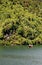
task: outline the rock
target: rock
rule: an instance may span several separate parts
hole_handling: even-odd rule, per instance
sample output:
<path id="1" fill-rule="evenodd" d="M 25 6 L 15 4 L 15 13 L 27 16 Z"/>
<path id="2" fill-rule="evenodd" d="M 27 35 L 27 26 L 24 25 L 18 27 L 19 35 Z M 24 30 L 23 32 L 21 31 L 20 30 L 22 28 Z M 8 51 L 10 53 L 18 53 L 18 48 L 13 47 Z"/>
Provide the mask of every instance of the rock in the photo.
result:
<path id="1" fill-rule="evenodd" d="M 31 44 L 29 44 L 29 48 L 32 48 L 34 46 Z"/>

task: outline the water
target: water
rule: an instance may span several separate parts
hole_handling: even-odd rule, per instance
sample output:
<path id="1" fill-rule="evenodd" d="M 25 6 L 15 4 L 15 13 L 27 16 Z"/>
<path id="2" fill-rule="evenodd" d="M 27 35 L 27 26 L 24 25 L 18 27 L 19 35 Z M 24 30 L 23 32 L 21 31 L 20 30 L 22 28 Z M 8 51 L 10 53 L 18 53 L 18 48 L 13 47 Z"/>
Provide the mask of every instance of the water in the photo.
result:
<path id="1" fill-rule="evenodd" d="M 17 46 L 15 47 L 0 47 L 0 65 L 42 65 L 42 46 L 36 46 L 32 48 L 28 48 L 28 46 Z"/>

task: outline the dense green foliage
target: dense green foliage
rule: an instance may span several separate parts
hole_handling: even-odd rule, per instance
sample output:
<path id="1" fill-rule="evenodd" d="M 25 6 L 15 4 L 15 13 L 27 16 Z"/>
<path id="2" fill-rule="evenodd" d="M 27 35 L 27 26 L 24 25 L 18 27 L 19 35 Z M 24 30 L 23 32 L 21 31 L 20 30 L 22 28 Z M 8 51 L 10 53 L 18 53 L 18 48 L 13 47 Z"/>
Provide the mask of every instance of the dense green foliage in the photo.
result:
<path id="1" fill-rule="evenodd" d="M 18 44 L 22 45 L 33 44 L 42 44 L 42 1 L 40 0 L 0 0 L 0 45 L 9 45 L 13 44 L 13 45 L 17 44 L 20 45 Z"/>

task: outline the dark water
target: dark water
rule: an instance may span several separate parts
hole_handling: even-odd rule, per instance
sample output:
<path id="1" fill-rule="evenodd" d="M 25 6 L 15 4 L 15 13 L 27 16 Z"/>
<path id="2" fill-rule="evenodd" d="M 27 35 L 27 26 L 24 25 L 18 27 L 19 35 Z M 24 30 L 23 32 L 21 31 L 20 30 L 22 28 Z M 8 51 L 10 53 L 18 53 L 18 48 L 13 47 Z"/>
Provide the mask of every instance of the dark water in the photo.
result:
<path id="1" fill-rule="evenodd" d="M 42 46 L 36 46 L 32 48 L 28 48 L 27 46 L 17 46 L 15 47 L 0 47 L 0 65 L 42 65 Z"/>

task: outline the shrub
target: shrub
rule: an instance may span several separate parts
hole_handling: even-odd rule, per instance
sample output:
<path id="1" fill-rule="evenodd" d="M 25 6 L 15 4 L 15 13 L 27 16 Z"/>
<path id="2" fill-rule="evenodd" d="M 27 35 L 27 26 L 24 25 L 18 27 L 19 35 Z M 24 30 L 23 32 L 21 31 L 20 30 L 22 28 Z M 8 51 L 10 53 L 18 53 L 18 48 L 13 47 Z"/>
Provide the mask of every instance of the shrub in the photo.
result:
<path id="1" fill-rule="evenodd" d="M 6 0 L 1 0 L 2 3 L 4 4 L 0 4 L 0 39 L 2 43 L 7 45 L 7 44 L 24 44 L 24 45 L 28 45 L 28 44 L 35 44 L 36 43 L 37 44 L 38 43 L 38 40 L 39 40 L 40 44 L 42 43 L 41 39 L 42 40 L 42 19 L 41 16 L 39 18 L 38 16 L 42 7 L 41 7 L 41 4 L 40 1 L 33 1 L 33 0 L 28 0 L 28 1 L 27 0 L 23 0 L 23 1 L 22 0 L 8 0 L 6 1 Z M 21 2 L 21 5 L 20 2 Z M 39 2 L 37 3 L 37 2 Z M 40 15 L 42 15 L 40 14 Z M 7 38 L 9 38 L 7 39 Z M 14 3 L 15 3 L 15 4 Z M 39 3 L 40 3 L 40 4 Z M 25 4 L 25 5 L 24 5 Z M 40 7 L 39 6 L 40 6 Z M 35 8 L 35 9 L 34 8 Z M 40 10 L 39 9 L 40 9 Z M 39 39 L 38 38 L 39 38 Z M 3 40 L 4 40 L 4 41 Z M 3 42 L 2 41 L 3 41 Z M 4 42 L 5 42 L 5 43 Z"/>
<path id="2" fill-rule="evenodd" d="M 22 36 L 24 36 L 24 32 L 22 27 L 20 26 L 17 31 L 18 34 Z"/>
<path id="3" fill-rule="evenodd" d="M 4 35 L 8 34 L 12 33 L 10 34 L 14 33 L 12 32 L 16 30 L 16 26 L 13 21 L 11 22 L 6 22 L 4 26 L 3 27 L 3 33 Z"/>

